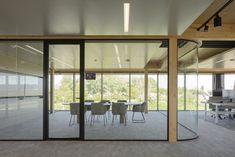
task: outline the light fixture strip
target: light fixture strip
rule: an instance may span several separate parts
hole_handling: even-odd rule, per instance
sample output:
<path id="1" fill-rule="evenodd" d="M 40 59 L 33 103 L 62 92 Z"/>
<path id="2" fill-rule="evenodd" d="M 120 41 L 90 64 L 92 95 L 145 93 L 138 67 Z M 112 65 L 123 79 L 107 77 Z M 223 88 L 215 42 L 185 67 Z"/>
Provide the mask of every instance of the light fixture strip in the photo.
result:
<path id="1" fill-rule="evenodd" d="M 122 68 L 121 63 L 121 61 L 120 59 L 118 47 L 115 43 L 114 48 L 115 46 L 115 52 L 116 54 L 119 67 L 120 68 Z"/>
<path id="2" fill-rule="evenodd" d="M 33 53 L 32 51 L 22 47 L 18 45 L 13 45 L 12 48 L 19 48 L 23 50 L 32 54 L 37 55 L 34 51 Z"/>
<path id="3" fill-rule="evenodd" d="M 124 3 L 124 32 L 129 32 L 129 23 L 130 9 L 130 3 Z"/>
<path id="4" fill-rule="evenodd" d="M 51 57 L 51 59 L 58 62 L 71 68 L 75 68 L 73 66 L 64 62 L 57 58 L 53 57 Z"/>
<path id="5" fill-rule="evenodd" d="M 41 54 L 43 54 L 43 52 L 29 45 L 24 45 L 27 47 Z"/>

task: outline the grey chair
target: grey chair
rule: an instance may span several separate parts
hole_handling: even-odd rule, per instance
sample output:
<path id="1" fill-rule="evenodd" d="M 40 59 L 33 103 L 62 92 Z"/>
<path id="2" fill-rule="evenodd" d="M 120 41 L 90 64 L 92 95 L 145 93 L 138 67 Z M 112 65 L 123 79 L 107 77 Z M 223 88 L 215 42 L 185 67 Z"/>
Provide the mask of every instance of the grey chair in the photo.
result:
<path id="1" fill-rule="evenodd" d="M 91 111 L 91 106 L 86 106 L 84 108 L 86 112 L 87 111 Z M 89 114 L 88 119 L 85 111 L 85 119 L 87 123 L 88 121 L 89 123 L 89 120 L 91 116 Z M 95 101 L 93 100 L 86 100 L 83 102 L 89 102 L 93 103 Z"/>
<path id="2" fill-rule="evenodd" d="M 122 102 L 118 102 L 116 103 L 112 103 L 112 115 L 113 113 L 112 120 L 112 126 L 114 122 L 114 116 L 120 115 L 120 119 L 122 115 L 123 117 L 124 115 L 124 123 L 126 127 L 126 120 L 127 106 Z"/>
<path id="3" fill-rule="evenodd" d="M 132 118 L 132 122 L 134 122 L 145 123 L 145 119 L 144 114 L 146 107 L 146 102 L 142 102 L 144 103 L 138 105 L 134 105 L 132 111 L 133 111 Z M 142 116 L 143 119 L 134 119 L 134 117 L 136 112 L 140 112 Z"/>
<path id="4" fill-rule="evenodd" d="M 104 123 L 104 127 L 106 125 L 107 121 L 106 114 L 107 108 L 104 104 L 100 102 L 101 103 L 92 103 L 91 106 L 91 120 L 90 125 L 94 124 L 95 115 L 96 116 L 103 116 Z"/>
<path id="5" fill-rule="evenodd" d="M 110 119 L 110 105 L 105 105 L 107 109 L 108 113 L 108 119 Z M 106 104 L 104 103 L 108 103 L 111 104 L 110 100 L 101 100 L 101 103 Z"/>
<path id="6" fill-rule="evenodd" d="M 70 117 L 69 126 L 76 124 L 75 123 L 75 117 L 78 116 L 79 116 L 80 110 L 79 108 L 80 104 L 81 103 L 70 103 L 70 112 L 71 116 Z M 72 121 L 73 118 L 73 123 Z"/>

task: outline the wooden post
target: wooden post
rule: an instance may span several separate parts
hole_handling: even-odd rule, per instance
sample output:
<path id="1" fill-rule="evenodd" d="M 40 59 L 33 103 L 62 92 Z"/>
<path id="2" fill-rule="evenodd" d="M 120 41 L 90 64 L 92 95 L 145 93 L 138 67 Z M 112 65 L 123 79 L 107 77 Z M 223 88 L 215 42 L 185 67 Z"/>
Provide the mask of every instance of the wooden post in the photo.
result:
<path id="1" fill-rule="evenodd" d="M 168 111 L 169 115 L 168 120 L 169 131 L 168 132 L 169 142 L 171 143 L 175 143 L 177 140 L 177 61 L 178 55 L 177 38 L 175 37 L 170 37 L 169 40 L 169 62 L 169 66 L 168 85 L 168 100 L 169 106 Z"/>
<path id="2" fill-rule="evenodd" d="M 146 102 L 146 106 L 145 113 L 148 113 L 148 72 L 145 68 L 144 77 L 144 101 Z"/>

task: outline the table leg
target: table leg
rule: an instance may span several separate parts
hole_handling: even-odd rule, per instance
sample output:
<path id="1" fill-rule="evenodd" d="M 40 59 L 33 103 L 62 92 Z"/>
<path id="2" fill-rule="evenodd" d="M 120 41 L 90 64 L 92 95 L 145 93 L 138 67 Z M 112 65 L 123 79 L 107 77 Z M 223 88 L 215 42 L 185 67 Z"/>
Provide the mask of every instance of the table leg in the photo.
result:
<path id="1" fill-rule="evenodd" d="M 125 115 L 121 114 L 120 117 L 120 123 L 124 123 Z"/>
<path id="2" fill-rule="evenodd" d="M 204 112 L 205 116 L 204 114 L 204 120 L 206 120 L 207 114 L 207 103 L 206 102 L 204 103 L 205 107 L 204 105 L 205 109 L 205 114 Z"/>
<path id="3" fill-rule="evenodd" d="M 218 113 L 218 105 L 216 105 L 215 112 L 216 115 L 215 119 L 215 123 L 218 123 L 219 114 Z"/>
<path id="4" fill-rule="evenodd" d="M 77 123 L 80 123 L 80 115 L 78 113 L 77 118 Z"/>

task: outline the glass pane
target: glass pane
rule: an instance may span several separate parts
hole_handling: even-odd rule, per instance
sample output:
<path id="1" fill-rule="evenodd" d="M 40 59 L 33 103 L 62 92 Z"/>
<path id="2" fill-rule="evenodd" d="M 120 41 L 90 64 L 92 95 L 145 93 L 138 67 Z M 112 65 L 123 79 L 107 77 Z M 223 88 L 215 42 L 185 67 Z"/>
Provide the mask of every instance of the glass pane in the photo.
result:
<path id="1" fill-rule="evenodd" d="M 0 139 L 17 140 L 42 139 L 43 135 L 43 83 L 43 46 L 42 42 L 28 41 L 22 41 L 18 42 L 12 41 L 7 42 L 0 42 Z"/>
<path id="2" fill-rule="evenodd" d="M 225 74 L 224 77 L 225 89 L 235 89 L 235 74 Z"/>
<path id="3" fill-rule="evenodd" d="M 161 140 L 167 140 L 167 93 L 168 88 L 167 59 L 167 41 L 158 40 L 149 42 L 143 41 L 104 41 L 100 42 L 94 41 L 87 41 L 85 45 L 85 68 L 86 74 L 90 76 L 85 79 L 85 106 L 86 110 L 85 117 L 85 139 L 101 139 L 116 140 L 123 139 L 148 140 L 152 139 Z M 157 106 L 158 102 L 161 109 L 161 111 L 157 110 Z M 161 75 L 158 82 L 157 74 Z"/>
<path id="4" fill-rule="evenodd" d="M 180 44 L 178 58 L 178 139 L 190 139 L 194 138 L 198 136 L 197 132 L 198 126 L 198 49 L 196 43 L 188 41 L 179 40 L 178 42 L 184 43 L 185 44 Z"/>
<path id="5" fill-rule="evenodd" d="M 158 85 L 158 75 L 156 74 L 149 74 L 148 77 L 148 109 L 151 110 L 158 110 L 158 88 L 159 90 Z"/>
<path id="6" fill-rule="evenodd" d="M 168 78 L 167 74 L 165 74 L 161 73 L 160 75 L 159 73 L 159 110 L 167 110 L 168 106 L 167 104 L 168 100 Z"/>
<path id="7" fill-rule="evenodd" d="M 80 45 L 69 45 L 58 44 L 54 45 L 49 45 L 49 56 L 50 60 L 49 79 L 49 96 L 50 98 L 48 111 L 49 117 L 49 138 L 79 138 L 79 127 L 80 119 L 79 121 L 80 107 L 80 101 L 79 96 L 80 86 L 79 82 L 80 80 L 79 76 L 80 62 Z"/>

